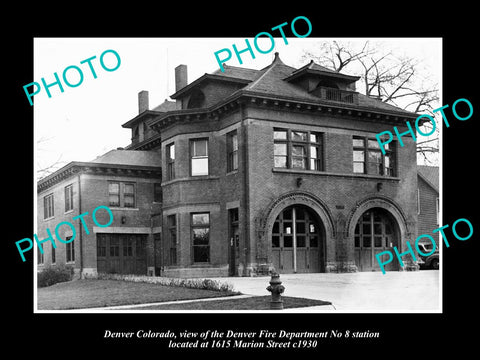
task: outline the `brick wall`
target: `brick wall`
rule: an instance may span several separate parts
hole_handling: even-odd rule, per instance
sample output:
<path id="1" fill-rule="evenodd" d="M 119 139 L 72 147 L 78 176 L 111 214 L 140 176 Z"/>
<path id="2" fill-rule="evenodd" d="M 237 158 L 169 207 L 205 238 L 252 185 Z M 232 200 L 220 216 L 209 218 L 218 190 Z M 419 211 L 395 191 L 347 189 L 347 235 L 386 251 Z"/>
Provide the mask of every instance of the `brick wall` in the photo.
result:
<path id="1" fill-rule="evenodd" d="M 152 228 L 158 227 L 162 224 L 152 222 L 150 215 L 161 211 L 161 203 L 153 203 L 154 189 L 154 183 L 159 183 L 160 179 L 113 175 L 109 176 L 100 175 L 80 174 L 80 184 L 77 176 L 73 177 L 55 185 L 38 195 L 38 220 L 37 233 L 40 240 L 47 237 L 46 230 L 47 226 L 54 236 L 55 227 L 64 220 L 75 225 L 76 235 L 74 243 L 75 251 L 75 260 L 74 267 L 78 273 L 81 267 L 87 272 L 95 272 L 97 265 L 97 246 L 96 231 L 124 233 L 143 233 L 148 234 L 147 245 L 147 267 L 154 267 Z M 109 206 L 108 181 L 115 181 L 135 183 L 135 207 L 131 209 L 125 208 L 117 208 Z M 108 206 L 113 214 L 113 221 L 111 225 L 103 228 L 96 225 L 92 217 L 93 211 L 99 206 Z M 43 221 L 43 196 L 54 193 L 55 207 L 55 216 L 49 220 Z M 73 183 L 74 195 L 74 209 L 65 214 L 64 186 Z M 56 265 L 65 265 L 65 244 L 56 241 L 57 248 L 56 253 Z M 99 209 L 95 216 L 98 223 L 102 225 L 109 222 L 110 216 L 106 210 Z M 45 259 L 44 266 L 51 265 L 51 246 L 44 243 Z M 59 229 L 59 235 L 64 238 L 70 234 L 70 226 L 62 225 Z M 85 212 L 89 213 L 82 218 L 86 226 L 82 225 L 81 219 L 71 220 L 76 216 Z M 80 242 L 80 236 L 83 244 L 83 257 L 81 257 Z M 78 194 L 81 190 L 81 200 Z"/>
<path id="2" fill-rule="evenodd" d="M 432 234 L 432 230 L 437 229 L 439 226 L 437 216 L 437 206 L 436 202 L 439 195 L 437 192 L 420 177 L 418 177 L 419 203 L 418 226 L 418 235 L 424 234 L 428 234 L 432 236 L 435 240 L 438 246 L 439 235 L 438 232 Z M 424 241 L 428 243 L 428 240 Z"/>
<path id="3" fill-rule="evenodd" d="M 288 118 L 284 113 L 255 109 L 249 112 L 248 129 L 249 192 L 250 214 L 248 221 L 253 224 L 265 215 L 265 208 L 283 194 L 294 191 L 304 191 L 312 194 L 325 203 L 335 224 L 339 218 L 342 224 L 355 209 L 358 202 L 369 197 L 380 197 L 390 199 L 399 206 L 405 215 L 411 231 L 416 235 L 416 207 L 415 203 L 416 179 L 416 160 L 415 144 L 411 138 L 404 139 L 405 146 L 397 149 L 397 160 L 398 178 L 393 178 L 353 173 L 352 156 L 352 135 L 367 135 L 372 138 L 386 127 L 382 124 L 378 126 L 371 122 L 364 122 L 338 118 L 315 118 L 311 115 L 295 114 L 290 113 Z M 324 132 L 326 172 L 318 173 L 273 168 L 273 127 Z M 352 254 L 348 249 L 354 246 L 346 242 L 354 239 L 338 239 L 327 241 L 327 259 L 334 259 L 338 262 L 345 262 Z M 256 254 L 258 235 L 253 227 L 249 232 L 249 244 L 252 251 L 249 262 L 265 261 L 262 254 Z M 297 187 L 297 180 L 300 176 L 303 180 L 301 186 Z M 404 248 L 406 239 L 402 238 L 400 247 Z M 378 190 L 377 183 L 382 183 L 382 188 Z"/>

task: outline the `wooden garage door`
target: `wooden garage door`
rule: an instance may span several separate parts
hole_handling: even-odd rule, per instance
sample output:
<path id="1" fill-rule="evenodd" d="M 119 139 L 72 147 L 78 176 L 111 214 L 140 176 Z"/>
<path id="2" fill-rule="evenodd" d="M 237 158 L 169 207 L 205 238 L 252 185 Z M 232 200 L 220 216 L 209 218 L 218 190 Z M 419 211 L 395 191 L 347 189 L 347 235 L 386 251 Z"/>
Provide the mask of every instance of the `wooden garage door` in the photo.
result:
<path id="1" fill-rule="evenodd" d="M 146 258 L 146 250 L 147 234 L 97 234 L 97 271 L 105 273 L 132 274 L 139 274 L 144 275 L 147 273 Z"/>
<path id="2" fill-rule="evenodd" d="M 272 231 L 272 262 L 277 271 L 281 273 L 295 273 L 324 272 L 323 259 L 323 243 L 321 240 L 320 224 L 317 219 L 312 210 L 304 206 L 299 205 L 287 207 L 280 213 L 275 222 Z"/>
<path id="3" fill-rule="evenodd" d="M 383 209 L 373 208 L 362 214 L 355 228 L 355 233 L 354 237 L 355 245 L 355 262 L 359 271 L 376 271 L 380 270 L 376 255 L 385 251 L 391 251 L 393 254 L 393 247 L 397 245 L 397 238 L 395 230 L 395 223 L 391 216 Z M 398 263 L 395 259 L 384 268 L 387 270 L 398 270 Z"/>

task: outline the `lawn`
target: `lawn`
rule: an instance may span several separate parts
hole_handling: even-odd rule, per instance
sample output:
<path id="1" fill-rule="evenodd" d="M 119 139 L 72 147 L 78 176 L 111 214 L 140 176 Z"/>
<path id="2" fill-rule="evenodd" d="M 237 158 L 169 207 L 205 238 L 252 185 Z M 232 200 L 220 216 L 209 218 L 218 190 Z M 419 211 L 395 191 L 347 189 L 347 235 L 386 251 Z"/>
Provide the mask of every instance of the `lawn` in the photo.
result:
<path id="1" fill-rule="evenodd" d="M 86 279 L 60 283 L 51 286 L 37 289 L 38 310 L 62 310 L 136 304 L 212 298 L 230 296 L 240 294 L 236 292 L 196 289 L 174 286 L 168 286 L 150 283 L 115 280 Z M 174 304 L 156 305 L 134 308 L 136 310 L 270 310 L 270 295 L 239 299 L 237 298 Z M 330 304 L 324 301 L 290 297 L 283 297 L 285 309 Z"/>
<path id="2" fill-rule="evenodd" d="M 137 282 L 114 280 L 105 280 L 85 279 L 59 283 L 51 286 L 37 289 L 37 294 L 38 310 L 58 310 L 113 306 L 121 305 L 196 299 L 228 296 L 237 294 L 239 293 L 228 291 L 218 291 L 171 286 L 167 286 L 156 284 Z"/>
<path id="3" fill-rule="evenodd" d="M 215 300 L 194 302 L 179 304 L 152 305 L 147 307 L 140 307 L 135 309 L 142 310 L 270 310 L 270 305 L 271 295 L 265 296 L 257 296 L 246 298 L 235 298 L 223 300 Z M 329 305 L 332 303 L 325 301 L 291 297 L 282 297 L 284 309 L 324 305 Z"/>

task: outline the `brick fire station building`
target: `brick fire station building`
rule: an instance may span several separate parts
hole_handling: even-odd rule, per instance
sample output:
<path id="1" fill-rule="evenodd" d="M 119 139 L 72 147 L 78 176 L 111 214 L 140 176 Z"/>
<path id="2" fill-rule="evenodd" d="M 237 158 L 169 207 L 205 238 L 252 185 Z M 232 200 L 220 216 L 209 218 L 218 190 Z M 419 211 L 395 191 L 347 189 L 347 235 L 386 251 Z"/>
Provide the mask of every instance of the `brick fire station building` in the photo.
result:
<path id="1" fill-rule="evenodd" d="M 89 233 L 76 220 L 77 236 L 71 244 L 59 244 L 53 256 L 51 247 L 46 245 L 45 254 L 39 258 L 40 265 L 71 263 L 80 275 L 109 272 L 191 277 L 216 276 L 251 276 L 275 270 L 281 273 L 370 271 L 380 269 L 374 255 L 397 246 L 400 252 L 406 251 L 406 241 L 417 237 L 417 180 L 416 145 L 410 135 L 403 136 L 403 147 L 394 140 L 382 155 L 375 134 L 397 126 L 400 132 L 408 131 L 405 122 L 414 120 L 416 115 L 354 91 L 357 77 L 335 72 L 312 62 L 298 69 L 284 64 L 276 53 L 273 63 L 260 70 L 228 66 L 188 83 L 186 65 L 176 67 L 176 91 L 169 100 L 150 110 L 147 91 L 139 92 L 139 114 L 121 126 L 132 130 L 132 141 L 126 148 L 113 150 L 88 163 L 73 162 L 38 182 L 38 238 L 61 221 L 71 221 L 72 217 L 101 205 L 109 206 L 114 216 L 112 226 L 100 228 L 87 218 Z M 405 269 L 418 268 L 408 255 L 404 255 Z M 387 265 L 387 270 L 401 270 L 397 260 Z M 60 233 L 65 238 L 72 234 Z"/>

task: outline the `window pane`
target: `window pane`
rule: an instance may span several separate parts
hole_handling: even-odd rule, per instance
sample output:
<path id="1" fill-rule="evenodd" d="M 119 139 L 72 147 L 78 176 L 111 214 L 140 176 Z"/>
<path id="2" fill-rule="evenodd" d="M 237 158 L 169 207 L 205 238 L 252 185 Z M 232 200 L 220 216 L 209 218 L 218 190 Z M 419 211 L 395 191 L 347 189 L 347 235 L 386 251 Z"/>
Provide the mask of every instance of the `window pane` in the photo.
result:
<path id="1" fill-rule="evenodd" d="M 279 232 L 279 223 L 280 222 L 276 221 L 273 226 L 272 233 L 274 234 L 278 234 Z"/>
<path id="2" fill-rule="evenodd" d="M 209 214 L 207 213 L 204 213 L 200 214 L 192 214 L 192 224 L 195 225 L 208 225 L 209 223 Z"/>
<path id="3" fill-rule="evenodd" d="M 319 135 L 315 133 L 311 133 L 310 136 L 310 142 L 318 143 L 320 141 L 320 137 Z"/>
<path id="4" fill-rule="evenodd" d="M 232 138 L 232 150 L 238 150 L 238 140 L 236 132 L 234 135 L 233 133 L 231 140 Z"/>
<path id="5" fill-rule="evenodd" d="M 118 195 L 113 194 L 109 195 L 109 202 L 110 206 L 119 206 L 120 204 L 119 195 Z"/>
<path id="6" fill-rule="evenodd" d="M 356 147 L 364 147 L 364 139 L 362 138 L 353 138 L 353 146 Z"/>
<path id="7" fill-rule="evenodd" d="M 109 186 L 109 193 L 117 193 L 118 195 L 119 191 L 119 184 L 117 183 L 110 183 Z"/>
<path id="8" fill-rule="evenodd" d="M 374 234 L 382 234 L 382 228 L 381 224 L 374 224 Z"/>
<path id="9" fill-rule="evenodd" d="M 298 234 L 302 234 L 306 233 L 306 229 L 305 224 L 304 222 L 297 222 L 296 225 L 296 233 Z"/>
<path id="10" fill-rule="evenodd" d="M 364 160 L 364 151 L 356 150 L 353 153 L 353 160 L 356 161 L 363 162 Z"/>
<path id="11" fill-rule="evenodd" d="M 368 154 L 369 162 L 378 163 L 376 164 L 381 164 L 382 162 L 382 157 L 381 152 L 375 151 L 369 151 Z"/>
<path id="12" fill-rule="evenodd" d="M 274 146 L 274 155 L 287 155 L 287 144 L 283 143 L 275 143 Z"/>
<path id="13" fill-rule="evenodd" d="M 320 167 L 321 167 L 320 164 L 320 160 L 316 159 L 310 159 L 310 170 L 321 170 Z"/>
<path id="14" fill-rule="evenodd" d="M 293 243 L 292 236 L 284 236 L 284 247 L 293 247 Z"/>
<path id="15" fill-rule="evenodd" d="M 302 248 L 306 246 L 306 241 L 305 236 L 297 236 L 297 247 Z"/>
<path id="16" fill-rule="evenodd" d="M 209 243 L 209 228 L 194 228 L 192 229 L 193 233 L 193 245 L 208 245 Z"/>
<path id="17" fill-rule="evenodd" d="M 306 132 L 292 131 L 292 140 L 295 141 L 307 141 L 307 134 Z"/>
<path id="18" fill-rule="evenodd" d="M 315 236 L 310 236 L 310 247 L 318 247 L 318 238 Z"/>
<path id="19" fill-rule="evenodd" d="M 370 234 L 371 230 L 370 225 L 368 222 L 367 224 L 363 224 L 362 228 L 362 232 L 365 236 L 365 234 Z"/>
<path id="20" fill-rule="evenodd" d="M 377 247 L 381 247 L 382 245 L 382 237 L 380 236 L 375 236 L 374 239 L 374 246 Z"/>
<path id="21" fill-rule="evenodd" d="M 283 218 L 284 220 L 288 219 L 292 219 L 292 208 L 288 208 L 283 211 Z"/>
<path id="22" fill-rule="evenodd" d="M 194 262 L 209 262 L 209 246 L 194 246 L 193 248 L 194 258 Z"/>
<path id="23" fill-rule="evenodd" d="M 192 159 L 192 176 L 207 175 L 208 175 L 208 158 L 200 158 L 196 159 Z"/>
<path id="24" fill-rule="evenodd" d="M 132 184 L 125 184 L 124 191 L 125 194 L 133 194 L 134 192 L 134 185 Z"/>
<path id="25" fill-rule="evenodd" d="M 318 158 L 318 148 L 315 146 L 310 146 L 310 157 L 313 158 Z"/>
<path id="26" fill-rule="evenodd" d="M 275 130 L 274 133 L 274 139 L 277 140 L 286 140 L 287 138 L 287 131 L 281 130 Z"/>
<path id="27" fill-rule="evenodd" d="M 274 161 L 274 167 L 282 168 L 286 168 L 287 166 L 287 157 L 285 156 L 275 156 Z"/>
<path id="28" fill-rule="evenodd" d="M 304 156 L 306 152 L 306 150 L 304 146 L 302 146 L 294 145 L 292 148 L 292 152 L 293 156 Z"/>
<path id="29" fill-rule="evenodd" d="M 167 146 L 167 152 L 166 150 L 167 155 L 167 159 L 172 160 L 176 159 L 175 158 L 175 145 L 173 144 L 171 144 Z"/>
<path id="30" fill-rule="evenodd" d="M 272 247 L 274 248 L 278 248 L 280 245 L 280 240 L 279 236 L 272 236 Z"/>
<path id="31" fill-rule="evenodd" d="M 385 157 L 385 167 L 389 167 L 387 168 L 391 167 L 391 164 L 390 157 L 391 156 L 387 155 Z"/>
<path id="32" fill-rule="evenodd" d="M 125 195 L 124 198 L 124 207 L 134 207 L 134 196 L 130 195 Z"/>
<path id="33" fill-rule="evenodd" d="M 194 140 L 193 143 L 193 147 L 192 156 L 207 156 L 208 154 L 208 141 L 205 139 L 201 140 Z"/>
<path id="34" fill-rule="evenodd" d="M 380 148 L 379 145 L 378 141 L 370 139 L 368 139 L 368 148 L 373 148 L 378 149 Z"/>
<path id="35" fill-rule="evenodd" d="M 356 163 L 352 164 L 354 165 L 353 169 L 355 173 L 364 173 L 364 163 Z"/>
<path id="36" fill-rule="evenodd" d="M 389 222 L 386 222 L 385 225 L 385 233 L 387 234 L 391 234 L 393 233 L 392 228 Z"/>
<path id="37" fill-rule="evenodd" d="M 301 158 L 293 158 L 292 161 L 292 166 L 293 168 L 304 169 L 306 168 L 306 163 L 305 159 Z"/>
<path id="38" fill-rule="evenodd" d="M 359 236 L 355 236 L 354 241 L 354 245 L 356 248 L 360 247 L 360 238 Z"/>
<path id="39" fill-rule="evenodd" d="M 371 237 L 369 236 L 364 236 L 363 239 L 363 247 L 371 247 Z"/>

